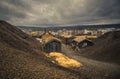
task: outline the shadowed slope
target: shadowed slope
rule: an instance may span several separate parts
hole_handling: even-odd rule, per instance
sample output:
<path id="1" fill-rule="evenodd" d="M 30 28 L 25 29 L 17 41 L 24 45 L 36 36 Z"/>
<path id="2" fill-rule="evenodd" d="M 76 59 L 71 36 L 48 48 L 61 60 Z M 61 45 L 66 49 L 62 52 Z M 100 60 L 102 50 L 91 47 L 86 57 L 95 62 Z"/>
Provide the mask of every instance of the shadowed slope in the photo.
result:
<path id="1" fill-rule="evenodd" d="M 40 50 L 40 46 L 41 47 L 37 41 L 30 36 L 29 36 L 14 26 L 13 26 L 8 23 L 4 21 L 0 21 L 0 63 L 0 79 L 67 79 L 81 79 L 82 75 L 81 77 L 79 73 L 78 73 L 55 65 L 50 62 L 49 61 Z"/>
<path id="2" fill-rule="evenodd" d="M 99 60 L 104 61 L 115 63 L 120 64 L 120 31 L 112 31 L 114 32 L 109 32 L 100 37 L 95 40 L 95 45 L 91 47 L 83 49 L 81 49 L 80 53 L 84 56 L 90 58 Z"/>

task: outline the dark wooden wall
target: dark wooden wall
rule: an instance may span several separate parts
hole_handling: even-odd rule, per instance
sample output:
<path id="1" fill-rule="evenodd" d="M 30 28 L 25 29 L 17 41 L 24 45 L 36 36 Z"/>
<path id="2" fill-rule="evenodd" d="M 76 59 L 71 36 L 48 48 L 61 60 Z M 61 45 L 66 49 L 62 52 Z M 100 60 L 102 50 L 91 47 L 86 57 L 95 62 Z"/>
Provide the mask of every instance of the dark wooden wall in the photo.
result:
<path id="1" fill-rule="evenodd" d="M 78 44 L 79 49 L 80 48 L 92 46 L 94 45 L 94 43 L 86 40 L 83 41 L 79 43 Z"/>
<path id="2" fill-rule="evenodd" d="M 61 52 L 61 43 L 58 41 L 54 41 L 56 40 L 50 42 L 44 45 L 46 46 L 44 48 L 45 52 L 49 53 L 52 52 Z"/>

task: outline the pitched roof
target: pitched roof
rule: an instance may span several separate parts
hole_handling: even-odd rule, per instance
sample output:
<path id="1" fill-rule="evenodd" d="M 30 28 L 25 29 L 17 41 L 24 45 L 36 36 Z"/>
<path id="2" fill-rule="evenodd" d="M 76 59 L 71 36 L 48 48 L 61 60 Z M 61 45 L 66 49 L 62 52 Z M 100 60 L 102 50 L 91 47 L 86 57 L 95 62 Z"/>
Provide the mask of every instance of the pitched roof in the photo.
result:
<path id="1" fill-rule="evenodd" d="M 84 40 L 86 40 L 91 41 L 88 39 L 92 38 L 90 39 L 95 38 L 97 38 L 97 36 L 85 35 L 81 35 L 83 36 L 75 36 L 75 39 L 74 37 L 73 41 L 80 42 Z"/>
<path id="2" fill-rule="evenodd" d="M 46 34 L 45 32 L 42 36 L 42 40 L 43 39 L 46 38 L 44 39 L 51 37 L 53 37 L 53 35 L 47 32 Z"/>
<path id="3" fill-rule="evenodd" d="M 49 33 L 45 33 L 42 37 L 43 42 L 46 43 L 47 43 L 53 40 L 57 40 L 57 41 L 61 42 L 61 40 L 53 36 L 53 35 Z"/>
<path id="4" fill-rule="evenodd" d="M 73 36 L 72 35 L 64 34 L 59 35 L 65 38 L 69 38 Z"/>
<path id="5" fill-rule="evenodd" d="M 80 42 L 86 39 L 86 36 L 76 36 L 73 40 L 73 41 Z"/>

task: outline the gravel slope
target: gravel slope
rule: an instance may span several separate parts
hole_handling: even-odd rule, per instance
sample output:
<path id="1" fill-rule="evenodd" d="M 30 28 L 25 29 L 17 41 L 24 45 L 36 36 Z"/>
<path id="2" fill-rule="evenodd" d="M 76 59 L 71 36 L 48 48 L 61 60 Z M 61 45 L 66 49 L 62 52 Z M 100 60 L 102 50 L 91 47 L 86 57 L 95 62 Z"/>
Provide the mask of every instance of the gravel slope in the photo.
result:
<path id="1" fill-rule="evenodd" d="M 75 59 L 83 64 L 83 67 L 81 67 L 78 69 L 75 70 L 78 71 L 85 75 L 86 75 L 91 79 L 120 79 L 120 65 L 113 64 L 104 62 L 102 62 L 95 60 L 90 59 L 80 56 L 80 54 L 76 52 L 73 51 L 70 47 L 63 44 L 62 47 L 62 52 L 69 57 L 73 58 L 74 59 Z"/>

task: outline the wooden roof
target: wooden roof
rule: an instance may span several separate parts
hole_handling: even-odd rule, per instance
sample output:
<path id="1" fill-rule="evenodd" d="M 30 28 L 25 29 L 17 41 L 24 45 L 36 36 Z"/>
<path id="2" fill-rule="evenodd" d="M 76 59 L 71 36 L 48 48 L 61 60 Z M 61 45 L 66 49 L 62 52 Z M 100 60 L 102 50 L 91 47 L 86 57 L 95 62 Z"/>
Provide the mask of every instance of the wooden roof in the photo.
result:
<path id="1" fill-rule="evenodd" d="M 72 40 L 79 43 L 85 40 L 92 42 L 92 41 L 88 39 L 88 36 L 85 35 L 81 36 L 74 36 L 76 37 Z"/>
<path id="2" fill-rule="evenodd" d="M 86 36 L 76 36 L 73 40 L 73 41 L 80 42 L 86 39 Z"/>
<path id="3" fill-rule="evenodd" d="M 73 36 L 72 35 L 64 34 L 59 35 L 65 38 L 69 38 Z"/>
<path id="4" fill-rule="evenodd" d="M 91 41 L 89 39 L 97 38 L 97 36 L 87 35 L 82 35 L 80 36 L 75 36 L 75 39 L 74 37 L 73 41 L 80 42 L 86 39 L 86 40 Z"/>
<path id="5" fill-rule="evenodd" d="M 51 42 L 49 41 L 55 40 L 61 42 L 61 40 L 55 37 L 50 33 L 45 33 L 42 37 L 43 42 L 46 43 Z"/>

